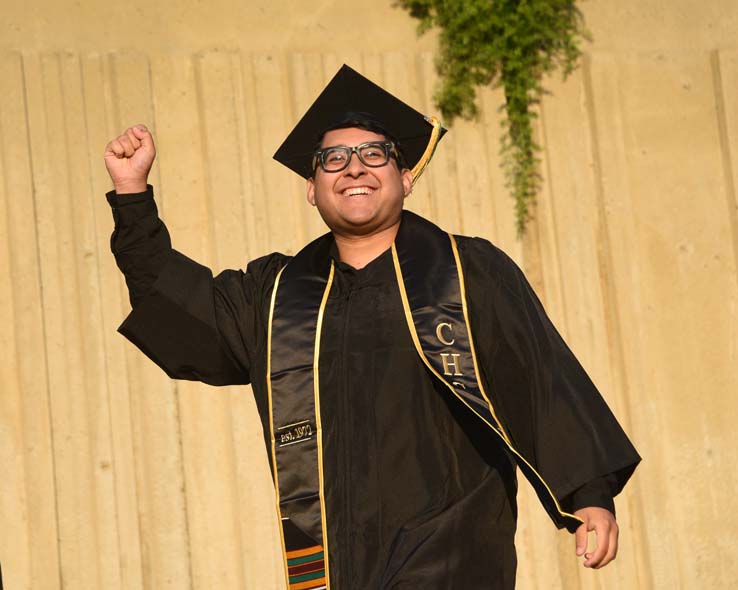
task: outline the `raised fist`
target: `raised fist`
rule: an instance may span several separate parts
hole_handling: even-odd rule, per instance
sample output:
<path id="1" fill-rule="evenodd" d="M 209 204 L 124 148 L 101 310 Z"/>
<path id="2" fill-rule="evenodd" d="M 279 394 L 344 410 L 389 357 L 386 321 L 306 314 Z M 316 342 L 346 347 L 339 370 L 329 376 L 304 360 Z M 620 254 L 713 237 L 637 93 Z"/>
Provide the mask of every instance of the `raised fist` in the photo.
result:
<path id="1" fill-rule="evenodd" d="M 144 192 L 146 188 L 148 175 L 154 161 L 156 152 L 152 136 L 144 124 L 139 124 L 125 130 L 125 132 L 108 143 L 105 149 L 104 157 L 107 170 L 113 182 L 115 191 L 119 194 Z"/>

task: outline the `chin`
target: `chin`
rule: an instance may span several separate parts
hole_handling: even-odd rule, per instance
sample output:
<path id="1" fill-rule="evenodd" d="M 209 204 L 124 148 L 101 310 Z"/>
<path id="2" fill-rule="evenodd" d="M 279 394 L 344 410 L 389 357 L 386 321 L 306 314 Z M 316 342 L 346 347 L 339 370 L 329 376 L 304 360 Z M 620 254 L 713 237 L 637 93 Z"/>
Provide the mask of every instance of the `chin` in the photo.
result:
<path id="1" fill-rule="evenodd" d="M 331 227 L 331 230 L 346 236 L 363 236 L 371 234 L 380 229 L 379 224 L 373 223 L 370 221 L 365 222 L 342 220 L 342 222 Z"/>
<path id="2" fill-rule="evenodd" d="M 375 217 L 356 219 L 358 218 L 347 219 L 343 219 L 340 228 L 343 232 L 359 236 L 367 235 L 379 232 L 390 228 L 399 222 L 400 216 L 395 219 L 380 219 Z"/>
<path id="3" fill-rule="evenodd" d="M 352 235 L 361 236 L 366 235 L 389 228 L 399 222 L 402 209 L 389 213 L 382 209 L 376 209 L 372 207 L 361 208 L 357 207 L 353 209 L 335 209 L 328 211 L 318 210 L 326 225 L 333 231 L 348 236 Z"/>
<path id="4" fill-rule="evenodd" d="M 375 226 L 380 224 L 375 211 L 355 211 L 351 212 L 343 212 L 339 214 L 335 214 L 328 216 L 322 216 L 325 223 L 332 229 L 349 228 L 356 229 L 367 226 Z"/>

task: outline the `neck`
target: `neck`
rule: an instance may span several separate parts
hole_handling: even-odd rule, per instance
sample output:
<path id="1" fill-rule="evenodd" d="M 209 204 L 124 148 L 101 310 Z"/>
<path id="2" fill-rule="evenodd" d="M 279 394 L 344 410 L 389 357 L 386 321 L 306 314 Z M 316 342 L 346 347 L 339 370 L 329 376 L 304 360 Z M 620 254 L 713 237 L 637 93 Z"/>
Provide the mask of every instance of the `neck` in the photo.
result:
<path id="1" fill-rule="evenodd" d="M 367 236 L 347 236 L 333 232 L 341 261 L 357 269 L 361 269 L 388 249 L 394 241 L 399 228 L 399 219 L 398 222 L 387 228 Z"/>

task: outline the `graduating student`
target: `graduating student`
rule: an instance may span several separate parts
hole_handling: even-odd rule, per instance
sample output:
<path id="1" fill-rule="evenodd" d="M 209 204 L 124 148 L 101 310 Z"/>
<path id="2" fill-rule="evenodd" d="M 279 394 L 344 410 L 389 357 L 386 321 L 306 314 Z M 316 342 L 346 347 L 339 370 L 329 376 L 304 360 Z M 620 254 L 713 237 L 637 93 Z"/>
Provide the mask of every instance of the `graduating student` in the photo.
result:
<path id="1" fill-rule="evenodd" d="M 274 481 L 289 589 L 510 589 L 515 585 L 516 468 L 527 477 L 556 526 L 576 532 L 576 552 L 588 567 L 602 567 L 615 557 L 619 540 L 613 502 L 640 459 L 588 376 L 555 329 L 519 268 L 500 250 L 484 239 L 450 235 L 426 220 L 403 209 L 403 203 L 446 130 L 344 65 L 277 151 L 275 158 L 306 179 L 308 203 L 316 207 L 330 231 L 291 257 L 276 252 L 250 262 L 245 272 L 230 269 L 217 275 L 173 249 L 146 180 L 155 155 L 152 137 L 143 125 L 131 127 L 106 147 L 105 161 L 116 190 L 108 194 L 115 221 L 111 247 L 128 284 L 133 310 L 119 330 L 172 377 L 219 385 L 252 383 Z M 587 530 L 596 531 L 596 549 L 586 551 Z"/>

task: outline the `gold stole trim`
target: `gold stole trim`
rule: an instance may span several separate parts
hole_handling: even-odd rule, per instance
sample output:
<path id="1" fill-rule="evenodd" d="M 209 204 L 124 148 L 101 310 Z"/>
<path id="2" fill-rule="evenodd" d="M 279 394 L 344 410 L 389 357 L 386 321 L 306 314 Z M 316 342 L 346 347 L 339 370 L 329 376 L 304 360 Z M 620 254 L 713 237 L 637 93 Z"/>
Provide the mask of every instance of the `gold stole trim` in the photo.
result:
<path id="1" fill-rule="evenodd" d="M 510 451 L 517 459 L 519 464 L 524 465 L 540 482 L 552 500 L 560 516 L 582 522 L 580 518 L 563 510 L 553 492 L 543 478 L 537 471 L 514 446 L 497 415 L 481 381 L 469 318 L 463 271 L 455 239 L 453 235 L 449 233 L 450 246 L 452 250 L 457 273 L 457 277 L 447 277 L 448 281 L 458 280 L 464 319 L 471 356 L 473 361 L 474 379 L 483 398 L 486 403 L 494 424 L 481 414 L 457 390 L 437 369 L 431 362 L 423 349 L 413 318 L 396 245 L 392 245 L 392 256 L 405 316 L 412 339 L 420 358 L 432 373 L 463 403 L 499 436 Z"/>
<path id="2" fill-rule="evenodd" d="M 320 502 L 321 510 L 321 520 L 322 524 L 326 590 L 330 590 L 330 583 L 328 542 L 326 512 L 324 492 L 323 454 L 322 435 L 322 424 L 320 408 L 319 371 L 320 345 L 324 313 L 334 276 L 335 266 L 332 261 L 328 279 L 319 310 L 317 323 L 315 347 L 313 370 L 314 374 L 314 388 L 315 410 L 317 430 L 318 462 Z"/>
<path id="3" fill-rule="evenodd" d="M 275 497 L 277 514 L 279 519 L 279 529 L 282 552 L 284 562 L 285 588 L 289 588 L 288 568 L 286 559 L 286 549 L 283 529 L 281 525 L 282 515 L 280 505 L 279 479 L 276 458 L 272 397 L 271 374 L 271 359 L 272 329 L 274 310 L 277 292 L 281 276 L 286 267 L 282 267 L 277 274 L 274 285 L 270 302 L 267 337 L 267 356 L 266 379 L 269 409 L 269 417 L 271 450 L 272 468 L 275 491 Z"/>
<path id="4" fill-rule="evenodd" d="M 541 475 L 515 447 L 483 386 L 470 324 L 463 270 L 455 238 L 423 219 L 405 211 L 399 235 L 390 249 L 407 326 L 418 355 L 427 368 L 464 404 L 499 436 L 535 489 L 550 514 L 571 524 L 583 522 L 577 516 L 563 511 L 556 497 Z M 329 269 L 321 263 L 327 253 L 325 236 L 304 249 L 293 261 L 291 280 L 319 278 L 328 275 L 317 312 L 313 356 L 311 366 L 317 455 L 318 490 L 325 570 L 325 588 L 330 589 L 328 554 L 327 519 L 324 492 L 322 425 L 320 414 L 320 381 L 319 377 L 320 343 L 324 314 L 335 271 L 332 260 Z M 285 537 L 285 526 L 281 506 L 280 481 L 278 468 L 276 431 L 296 424 L 275 425 L 272 382 L 272 356 L 274 315 L 283 269 L 277 275 L 270 303 L 267 339 L 267 383 L 273 475 L 275 484 L 277 509 L 280 519 L 280 533 L 288 588 L 297 589 L 297 584 L 290 585 L 287 560 L 288 549 Z M 417 258 L 420 271 L 412 272 L 412 281 L 425 281 L 424 273 L 440 269 L 446 280 L 433 284 L 441 301 L 418 303 L 414 282 L 409 283 L 417 309 L 418 328 L 415 323 L 396 243 L 400 243 L 403 257 Z M 437 324 L 435 336 L 444 346 L 454 343 L 449 331 L 444 334 L 443 327 L 451 331 L 451 322 L 458 326 L 459 351 L 471 354 L 474 374 L 454 379 L 456 375 L 461 375 L 458 365 L 460 354 L 446 355 L 442 363 L 431 361 L 429 353 L 442 351 L 431 341 L 433 329 L 425 317 L 437 307 L 449 323 Z M 312 290 L 309 295 L 298 289 L 293 295 L 295 309 L 316 303 L 320 290 Z M 307 463 L 293 463 L 281 467 L 294 478 Z M 314 514 L 314 507 L 301 514 Z M 294 319 L 298 322 L 303 321 L 298 314 Z M 303 416 L 291 417 L 299 422 Z M 303 325 L 296 325 L 293 329 L 300 330 Z M 427 343 L 427 352 L 423 347 L 422 342 Z"/>
<path id="5" fill-rule="evenodd" d="M 320 409 L 319 364 L 320 358 L 320 346 L 323 318 L 334 275 L 334 264 L 331 263 L 328 279 L 322 297 L 318 312 L 313 360 L 313 380 L 314 410 L 316 425 L 316 430 L 319 495 L 321 511 L 322 545 L 325 576 L 325 584 L 318 587 L 330 590 L 329 557 L 324 487 L 322 428 Z M 288 556 L 283 523 L 285 519 L 282 514 L 279 481 L 279 472 L 277 463 L 275 427 L 273 411 L 272 366 L 272 332 L 277 293 L 285 266 L 277 273 L 270 302 L 267 335 L 267 358 L 266 377 L 269 411 L 270 438 L 272 463 L 277 514 L 279 519 L 279 530 L 284 566 L 286 589 L 309 588 L 316 587 L 313 582 L 305 582 L 301 584 L 291 584 L 289 575 Z M 292 557 L 298 552 L 291 552 Z"/>

